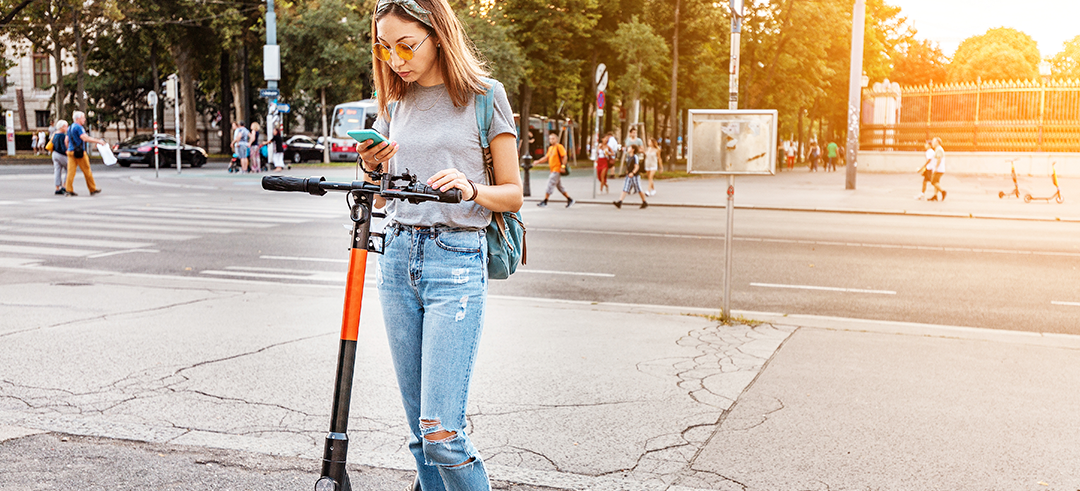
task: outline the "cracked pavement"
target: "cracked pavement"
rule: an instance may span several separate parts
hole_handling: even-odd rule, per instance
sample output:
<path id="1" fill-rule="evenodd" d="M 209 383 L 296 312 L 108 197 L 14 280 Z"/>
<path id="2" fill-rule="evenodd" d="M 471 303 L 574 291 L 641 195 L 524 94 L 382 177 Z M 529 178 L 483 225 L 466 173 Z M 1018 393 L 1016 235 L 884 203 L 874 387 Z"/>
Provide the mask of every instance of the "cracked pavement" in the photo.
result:
<path id="1" fill-rule="evenodd" d="M 329 414 L 340 311 L 340 287 L 298 286 L 281 295 L 279 286 L 249 282 L 85 272 L 75 281 L 68 272 L 29 267 L 4 270 L 0 294 L 0 367 L 0 425 L 162 444 L 192 445 L 311 458 L 320 458 Z M 472 435 L 496 479 L 575 489 L 659 489 L 699 475 L 691 465 L 730 407 L 794 328 L 781 326 L 719 326 L 715 321 L 666 308 L 638 309 L 578 303 L 492 297 L 467 414 Z M 350 425 L 350 462 L 394 469 L 411 469 L 405 429 L 375 291 L 369 288 L 362 319 Z"/>
<path id="2" fill-rule="evenodd" d="M 1080 365 L 1080 337 L 761 313 L 743 315 L 766 322 L 726 327 L 687 309 L 491 296 L 467 414 L 470 432 L 500 490 L 566 489 L 608 491 L 950 489 L 1079 489 L 1080 429 L 1074 422 L 1080 396 Z M 0 265 L 0 462 L 0 474 L 12 470 L 0 489 L 24 489 L 44 476 L 28 463 L 73 461 L 57 465 L 58 474 L 89 479 L 134 468 L 174 450 L 196 456 L 169 467 L 181 481 L 145 481 L 162 489 L 230 489 L 192 484 L 231 476 L 221 468 L 268 475 L 262 489 L 290 489 L 316 475 L 329 418 L 341 312 L 341 287 L 289 285 L 193 277 L 174 277 Z M 372 477 L 366 489 L 398 489 L 411 478 L 405 428 L 375 289 L 367 289 L 359 337 L 349 434 L 351 469 Z M 272 469 L 248 464 L 263 455 Z"/>

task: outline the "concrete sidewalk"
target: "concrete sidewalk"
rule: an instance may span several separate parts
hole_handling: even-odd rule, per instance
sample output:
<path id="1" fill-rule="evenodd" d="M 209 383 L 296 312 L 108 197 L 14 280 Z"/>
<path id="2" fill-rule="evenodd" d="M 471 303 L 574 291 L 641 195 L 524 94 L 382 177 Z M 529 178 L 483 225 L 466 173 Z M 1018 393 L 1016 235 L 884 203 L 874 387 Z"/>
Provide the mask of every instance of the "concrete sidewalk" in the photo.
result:
<path id="1" fill-rule="evenodd" d="M 917 199 L 921 188 L 922 177 L 913 172 L 905 174 L 864 173 L 857 175 L 855 190 L 845 190 L 845 167 L 835 172 L 808 172 L 805 167 L 768 176 L 739 176 L 735 178 L 735 206 L 744 209 L 771 209 L 857 213 L 875 213 L 1038 220 L 1080 220 L 1080 188 L 1080 178 L 1059 178 L 1064 203 L 1037 201 L 1025 203 L 1022 198 L 1026 193 L 1044 197 L 1053 195 L 1055 191 L 1050 176 L 1021 176 L 1018 180 L 1022 199 L 997 197 L 1000 191 L 1012 192 L 1013 185 L 1010 177 L 945 174 L 941 184 L 948 194 L 945 202 L 931 202 Z M 726 207 L 727 178 L 695 177 L 655 181 L 657 195 L 647 198 L 650 206 Z M 563 183 L 569 194 L 579 203 L 609 204 L 619 198 L 623 183 L 623 178 L 609 178 L 610 193 L 600 194 L 598 185 L 594 199 L 594 180 L 587 169 L 574 168 L 571 176 L 563 177 Z M 535 170 L 530 175 L 532 192 L 526 203 L 539 201 L 544 196 L 548 172 Z M 640 197 L 633 195 L 626 198 L 628 204 L 634 205 L 640 202 Z M 565 203 L 565 199 L 556 191 L 551 202 Z M 934 193 L 929 185 L 928 197 Z"/>
<path id="2" fill-rule="evenodd" d="M 470 430 L 499 489 L 651 490 L 904 489 L 1080 489 L 1080 426 L 1075 424 L 1080 398 L 1080 337 L 736 311 L 751 322 L 725 327 L 707 316 L 716 312 L 692 308 L 491 297 L 469 410 Z M 0 489 L 133 489 L 157 482 L 164 489 L 295 489 L 313 484 L 328 422 L 341 302 L 341 285 L 288 287 L 259 282 L 57 269 L 9 262 L 0 266 L 0 450 Z M 357 489 L 400 491 L 412 468 L 375 290 L 366 291 L 352 409 L 350 456 Z M 106 474 L 127 472 L 133 476 L 100 482 Z"/>

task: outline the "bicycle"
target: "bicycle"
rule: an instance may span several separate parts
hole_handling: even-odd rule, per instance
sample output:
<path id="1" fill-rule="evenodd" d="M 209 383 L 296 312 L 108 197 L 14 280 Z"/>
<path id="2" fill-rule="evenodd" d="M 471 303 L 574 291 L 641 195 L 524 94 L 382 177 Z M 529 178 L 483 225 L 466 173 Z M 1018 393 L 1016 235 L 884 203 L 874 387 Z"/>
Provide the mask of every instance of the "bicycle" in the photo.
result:
<path id="1" fill-rule="evenodd" d="M 316 491 L 353 491 L 346 469 L 348 444 L 347 433 L 355 359 L 368 252 L 382 254 L 385 244 L 385 234 L 370 232 L 371 218 L 385 218 L 385 214 L 373 211 L 374 195 L 378 194 L 386 199 L 396 199 L 416 204 L 426 201 L 458 203 L 462 200 L 460 190 L 456 189 L 441 192 L 417 181 L 416 176 L 409 174 L 407 169 L 402 175 L 383 174 L 381 165 L 373 172 L 367 172 L 378 184 L 364 181 L 342 182 L 329 182 L 323 177 L 298 178 L 286 176 L 263 176 L 262 189 L 287 192 L 305 192 L 317 196 L 323 196 L 329 191 L 346 192 L 353 226 L 343 312 L 343 316 L 330 428 L 325 441 L 321 475 L 315 486 Z M 400 182 L 405 182 L 404 187 L 395 187 Z"/>
<path id="2" fill-rule="evenodd" d="M 1056 190 L 1056 192 L 1048 197 L 1034 197 L 1030 194 L 1025 194 L 1024 199 L 1025 203 L 1029 203 L 1033 200 L 1044 200 L 1048 202 L 1053 199 L 1058 203 L 1063 203 L 1063 198 L 1061 194 L 1056 169 L 1056 161 L 1052 165 L 1052 180 Z"/>
<path id="3" fill-rule="evenodd" d="M 1020 192 L 1018 188 L 1018 184 L 1017 177 L 1015 169 L 1015 162 L 1020 159 L 1016 159 L 1006 160 L 1010 163 L 1011 167 L 1012 180 L 1014 184 L 1014 190 L 1010 192 L 1006 193 L 1005 191 L 999 191 L 999 199 L 1003 199 L 1004 197 L 1009 196 L 1014 197 L 1019 199 L 1021 197 Z"/>

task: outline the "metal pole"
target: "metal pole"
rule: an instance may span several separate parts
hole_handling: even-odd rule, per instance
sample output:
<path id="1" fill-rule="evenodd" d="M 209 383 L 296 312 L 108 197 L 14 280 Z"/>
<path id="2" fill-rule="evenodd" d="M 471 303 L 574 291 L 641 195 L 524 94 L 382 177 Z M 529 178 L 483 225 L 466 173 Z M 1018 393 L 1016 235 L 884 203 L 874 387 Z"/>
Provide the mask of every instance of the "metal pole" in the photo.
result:
<path id="1" fill-rule="evenodd" d="M 724 242 L 725 260 L 724 264 L 723 281 L 722 318 L 725 322 L 731 319 L 730 310 L 730 286 L 732 258 L 734 206 L 734 175 L 728 175 L 728 182 L 726 208 L 727 221 Z M 734 0 L 732 6 L 730 71 L 729 84 L 729 109 L 738 110 L 739 69 L 740 57 L 741 25 L 741 4 L 737 9 Z"/>
<path id="2" fill-rule="evenodd" d="M 159 164 L 158 141 L 158 124 L 156 116 L 155 116 L 153 124 L 154 138 L 154 154 L 155 176 L 156 178 L 159 177 Z M 154 110 L 156 115 L 156 107 Z"/>
<path id="3" fill-rule="evenodd" d="M 169 77 L 174 79 L 175 86 L 174 111 L 175 117 L 176 143 L 176 165 L 177 173 L 181 174 L 181 148 L 183 141 L 181 137 L 180 116 L 180 103 L 179 98 L 180 90 L 178 77 L 174 74 Z"/>
<path id="4" fill-rule="evenodd" d="M 274 146 L 270 141 L 273 136 L 276 123 L 277 107 L 278 98 L 274 97 L 270 102 L 266 119 L 266 128 L 264 132 L 267 138 L 266 151 L 267 149 L 267 169 L 270 169 L 273 161 Z M 276 38 L 276 13 L 274 7 L 274 0 L 267 0 L 266 26 L 266 44 L 272 46 L 277 45 Z M 267 87 L 275 90 L 278 86 L 278 80 L 267 80 Z"/>
<path id="5" fill-rule="evenodd" d="M 848 120 L 846 154 L 846 189 L 853 191 L 856 187 L 856 172 L 859 141 L 861 103 L 864 35 L 865 19 L 865 0 L 856 0 L 854 7 L 853 16 L 850 72 L 849 83 Z"/>

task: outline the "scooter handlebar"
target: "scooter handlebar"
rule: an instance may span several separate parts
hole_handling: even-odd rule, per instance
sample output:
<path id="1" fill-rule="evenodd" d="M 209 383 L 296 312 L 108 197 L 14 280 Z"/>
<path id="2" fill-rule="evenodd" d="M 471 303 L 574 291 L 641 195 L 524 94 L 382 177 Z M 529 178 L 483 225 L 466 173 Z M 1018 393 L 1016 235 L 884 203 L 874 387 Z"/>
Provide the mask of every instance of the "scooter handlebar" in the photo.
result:
<path id="1" fill-rule="evenodd" d="M 264 176 L 262 179 L 262 186 L 265 190 L 289 192 L 307 192 L 310 194 L 320 196 L 326 194 L 326 191 L 320 187 L 320 183 L 326 180 L 324 177 L 297 178 L 289 176 Z"/>

